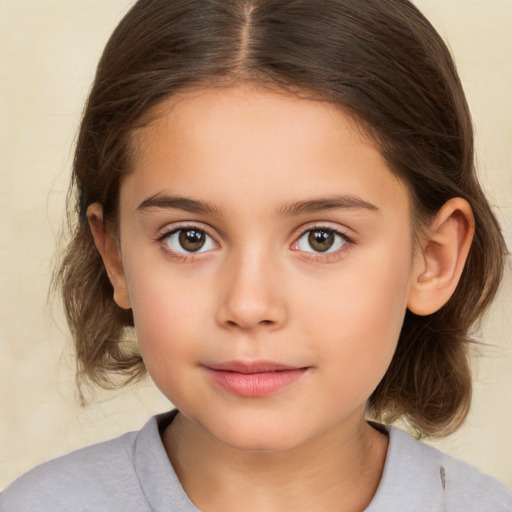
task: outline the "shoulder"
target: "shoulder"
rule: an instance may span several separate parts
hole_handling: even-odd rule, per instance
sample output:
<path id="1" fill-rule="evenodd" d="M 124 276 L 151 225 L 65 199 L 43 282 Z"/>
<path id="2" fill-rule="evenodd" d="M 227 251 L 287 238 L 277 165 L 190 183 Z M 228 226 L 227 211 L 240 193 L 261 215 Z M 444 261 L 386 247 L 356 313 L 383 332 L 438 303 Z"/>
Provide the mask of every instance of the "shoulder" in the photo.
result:
<path id="1" fill-rule="evenodd" d="M 496 512 L 512 512 L 512 491 L 496 479 L 465 462 L 449 456 L 430 446 L 421 445 L 428 449 L 424 453 L 434 453 L 433 457 L 438 457 L 444 471 L 444 488 L 446 496 L 446 512 L 478 512 L 484 510 Z"/>
<path id="2" fill-rule="evenodd" d="M 369 512 L 375 510 L 389 510 L 384 507 L 393 502 L 394 510 L 407 509 L 418 511 L 475 512 L 512 512 L 512 492 L 497 480 L 481 472 L 473 466 L 414 439 L 408 434 L 394 427 L 388 427 L 390 441 L 386 463 L 381 483 L 376 495 L 375 502 L 380 501 L 379 508 L 368 508 Z"/>
<path id="3" fill-rule="evenodd" d="M 82 449 L 36 467 L 11 484 L 0 496 L 0 512 L 109 512 L 113 510 L 127 512 L 150 512 L 156 510 L 176 510 L 191 512 L 199 512 L 182 488 L 166 454 L 159 432 L 173 420 L 178 410 L 152 417 L 140 431 L 128 433 L 118 438 Z"/>
<path id="4" fill-rule="evenodd" d="M 113 510 L 112 504 L 122 507 L 131 495 L 137 495 L 136 489 L 140 488 L 134 467 L 134 453 L 138 432 L 131 432 L 118 438 L 81 449 L 38 466 L 14 481 L 0 496 L 0 512 L 23 512 L 31 510 L 59 512 L 73 510 L 80 511 L 91 510 L 100 511 Z"/>

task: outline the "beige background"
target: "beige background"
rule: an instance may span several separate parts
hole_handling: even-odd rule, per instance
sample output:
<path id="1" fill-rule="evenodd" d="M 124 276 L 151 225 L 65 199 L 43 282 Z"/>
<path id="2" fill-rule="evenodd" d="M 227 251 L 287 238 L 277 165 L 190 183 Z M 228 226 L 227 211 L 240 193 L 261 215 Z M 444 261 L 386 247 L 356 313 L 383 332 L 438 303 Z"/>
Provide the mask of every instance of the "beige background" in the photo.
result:
<path id="1" fill-rule="evenodd" d="M 127 0 L 1 0 L 0 5 L 0 259 L 2 267 L 0 289 L 0 488 L 33 465 L 87 444 L 115 436 L 127 430 L 139 428 L 151 414 L 167 409 L 170 404 L 148 383 L 118 392 L 97 392 L 95 404 L 83 410 L 77 404 L 74 387 L 73 359 L 58 304 L 52 313 L 47 303 L 47 290 L 63 212 L 73 143 L 82 108 L 98 58 L 109 34 L 131 3 Z M 512 9 L 512 0 L 417 0 L 419 6 L 452 45 L 476 123 L 481 177 L 503 222 L 509 246 L 512 247 Z M 473 411 L 465 427 L 457 434 L 436 444 L 454 455 L 467 460 L 512 486 L 512 437 L 510 431 L 512 420 L 512 280 L 509 273 L 499 301 L 484 328 L 483 339 L 495 347 L 485 349 L 476 362 L 476 385 Z"/>

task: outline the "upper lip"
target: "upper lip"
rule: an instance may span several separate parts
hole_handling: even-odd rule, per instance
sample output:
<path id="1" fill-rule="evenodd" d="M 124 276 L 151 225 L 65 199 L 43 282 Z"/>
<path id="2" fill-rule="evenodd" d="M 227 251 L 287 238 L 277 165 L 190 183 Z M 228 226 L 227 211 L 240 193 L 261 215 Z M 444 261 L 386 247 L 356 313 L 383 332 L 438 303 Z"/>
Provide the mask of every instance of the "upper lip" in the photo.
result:
<path id="1" fill-rule="evenodd" d="M 235 372 L 243 374 L 261 373 L 270 372 L 301 369 L 301 366 L 293 366 L 275 362 L 267 361 L 255 361 L 251 362 L 239 361 L 227 361 L 225 362 L 211 364 L 207 363 L 204 366 L 210 369 L 220 371 L 226 371 Z"/>

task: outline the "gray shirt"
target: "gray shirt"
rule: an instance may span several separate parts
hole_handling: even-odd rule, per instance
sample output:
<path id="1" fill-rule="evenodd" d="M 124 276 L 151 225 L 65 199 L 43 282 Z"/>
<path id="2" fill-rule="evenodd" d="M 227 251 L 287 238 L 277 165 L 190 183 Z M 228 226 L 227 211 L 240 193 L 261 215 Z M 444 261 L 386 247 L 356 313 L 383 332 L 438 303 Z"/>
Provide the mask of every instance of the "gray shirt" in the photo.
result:
<path id="1" fill-rule="evenodd" d="M 160 433 L 175 417 L 174 411 L 151 418 L 141 431 L 128 433 L 118 438 L 82 449 L 36 467 L 12 483 L 0 496 L 0 512 L 104 512 L 108 511 L 135 512 L 199 512 L 182 487 L 170 463 L 161 440 Z M 482 473 L 468 464 L 448 456 L 437 450 L 415 440 L 406 433 L 394 427 L 386 427 L 389 434 L 389 446 L 382 478 L 375 496 L 365 512 L 512 512 L 512 492 L 493 478 Z"/>

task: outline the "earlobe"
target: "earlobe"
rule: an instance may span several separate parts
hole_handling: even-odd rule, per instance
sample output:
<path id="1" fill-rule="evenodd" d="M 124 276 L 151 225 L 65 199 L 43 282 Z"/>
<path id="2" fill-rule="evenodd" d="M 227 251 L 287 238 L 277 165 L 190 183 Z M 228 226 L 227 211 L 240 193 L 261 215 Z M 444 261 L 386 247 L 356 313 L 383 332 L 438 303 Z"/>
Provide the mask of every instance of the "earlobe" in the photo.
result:
<path id="1" fill-rule="evenodd" d="M 106 229 L 103 216 L 103 207 L 98 203 L 93 203 L 87 209 L 87 216 L 90 228 L 97 248 L 101 256 L 109 278 L 114 290 L 114 300 L 122 309 L 130 309 L 131 307 L 124 270 L 122 264 L 121 255 L 118 242 L 116 237 Z"/>
<path id="2" fill-rule="evenodd" d="M 417 254 L 415 264 L 407 306 L 410 311 L 421 316 L 432 314 L 446 304 L 454 292 L 460 279 L 469 251 L 474 234 L 475 224 L 471 207 L 467 201 L 461 198 L 452 198 L 442 207 L 431 224 L 422 243 L 421 251 Z"/>

